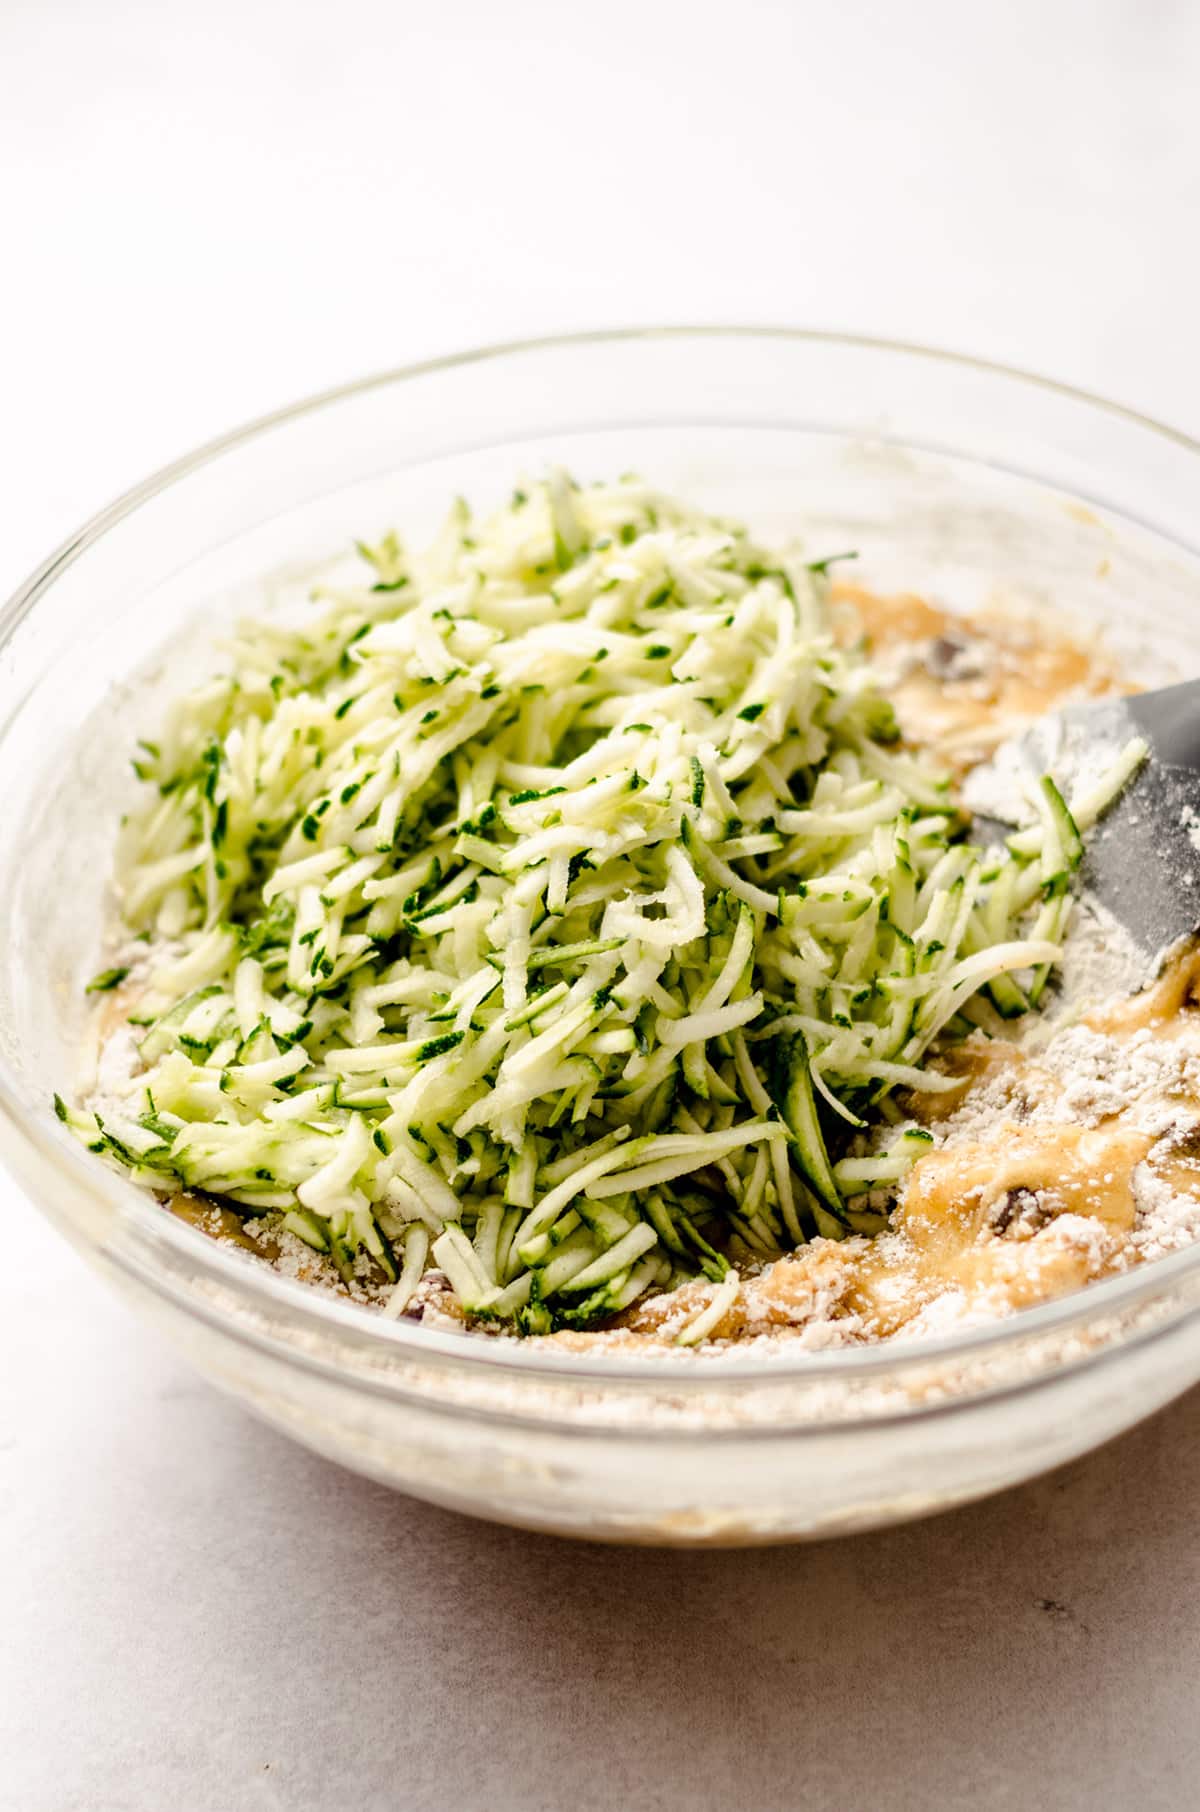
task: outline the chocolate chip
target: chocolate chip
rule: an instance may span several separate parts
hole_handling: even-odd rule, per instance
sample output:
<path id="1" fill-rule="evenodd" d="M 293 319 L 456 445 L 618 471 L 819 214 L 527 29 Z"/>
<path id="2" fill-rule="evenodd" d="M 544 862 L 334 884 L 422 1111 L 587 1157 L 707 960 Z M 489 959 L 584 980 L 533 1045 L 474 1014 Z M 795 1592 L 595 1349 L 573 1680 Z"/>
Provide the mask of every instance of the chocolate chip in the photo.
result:
<path id="1" fill-rule="evenodd" d="M 946 681 L 962 681 L 980 677 L 985 671 L 984 649 L 981 644 L 950 633 L 933 639 L 928 646 L 925 659 L 926 668 L 933 677 Z"/>
<path id="2" fill-rule="evenodd" d="M 989 1218 L 992 1229 L 998 1236 L 1003 1236 L 1011 1229 L 1022 1234 L 1035 1232 L 1053 1218 L 1037 1193 L 1022 1186 L 1007 1191 L 996 1201 Z"/>
<path id="3" fill-rule="evenodd" d="M 1172 1129 L 1163 1142 L 1172 1157 L 1192 1159 L 1200 1158 L 1200 1122 L 1194 1122 L 1187 1126 Z"/>

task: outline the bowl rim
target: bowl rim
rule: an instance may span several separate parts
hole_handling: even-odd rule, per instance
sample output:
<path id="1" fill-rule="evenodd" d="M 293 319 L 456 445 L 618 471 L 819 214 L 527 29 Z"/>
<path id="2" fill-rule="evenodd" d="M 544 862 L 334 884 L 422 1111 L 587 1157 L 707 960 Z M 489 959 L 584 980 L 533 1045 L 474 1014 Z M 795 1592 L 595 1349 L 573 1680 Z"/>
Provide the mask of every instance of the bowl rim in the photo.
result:
<path id="1" fill-rule="evenodd" d="M 785 1342 L 768 1354 L 582 1354 L 530 1340 L 485 1338 L 385 1318 L 371 1309 L 287 1278 L 242 1252 L 223 1246 L 161 1208 L 146 1192 L 94 1159 L 51 1116 L 31 1120 L 4 1063 L 0 1060 L 0 1116 L 53 1167 L 65 1171 L 82 1191 L 105 1198 L 116 1230 L 129 1226 L 150 1236 L 137 1253 L 101 1241 L 102 1256 L 125 1274 L 240 1338 L 277 1343 L 193 1289 L 185 1291 L 153 1262 L 151 1247 L 161 1240 L 211 1282 L 326 1336 L 435 1366 L 449 1362 L 532 1380 L 580 1385 L 604 1381 L 651 1384 L 689 1394 L 722 1381 L 753 1383 L 868 1378 L 915 1367 L 976 1358 L 1135 1307 L 1200 1270 L 1200 1243 L 1006 1317 L 961 1332 L 824 1351 L 789 1351 Z M 504 340 L 369 373 L 254 417 L 162 466 L 93 514 L 38 565 L 0 608 L 0 653 L 58 578 L 100 539 L 161 493 L 226 454 L 286 424 L 362 395 L 437 374 L 533 353 L 579 351 L 637 341 L 760 340 L 825 345 L 978 372 L 1016 387 L 1057 397 L 1131 425 L 1200 459 L 1200 439 L 1128 405 L 1008 363 L 904 339 L 787 325 L 694 323 L 623 326 Z M 346 1366 L 305 1352 L 305 1362 L 345 1377 Z M 391 1380 L 376 1376 L 370 1381 L 386 1390 Z M 0 738 L 11 720 L 11 711 L 0 724 Z"/>

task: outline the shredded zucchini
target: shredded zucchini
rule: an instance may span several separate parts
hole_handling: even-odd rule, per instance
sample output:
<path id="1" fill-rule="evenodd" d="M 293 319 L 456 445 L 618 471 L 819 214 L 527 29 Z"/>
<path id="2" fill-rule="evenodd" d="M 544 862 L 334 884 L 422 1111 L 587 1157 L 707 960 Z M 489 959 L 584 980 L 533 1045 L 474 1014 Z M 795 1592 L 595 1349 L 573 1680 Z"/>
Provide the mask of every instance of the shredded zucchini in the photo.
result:
<path id="1" fill-rule="evenodd" d="M 364 583 L 329 595 L 306 627 L 249 621 L 236 636 L 229 671 L 182 698 L 136 760 L 142 797 L 121 831 L 116 877 L 126 932 L 149 939 L 134 1004 L 143 1067 L 120 1114 L 58 1107 L 86 1141 L 154 1189 L 196 1189 L 282 1223 L 343 1272 L 388 1279 L 398 1315 L 431 1267 L 443 1271 L 467 1316 L 527 1332 L 593 1325 L 643 1295 L 704 1275 L 719 1287 L 682 1341 L 703 1339 L 737 1295 L 731 1259 L 767 1259 L 815 1234 L 842 1235 L 848 1199 L 899 1181 L 923 1144 L 909 1133 L 875 1156 L 838 1156 L 892 1090 L 938 1081 L 921 1067 L 929 1047 L 983 989 L 1006 1014 L 1035 1002 L 1059 952 L 1081 840 L 1068 806 L 1047 782 L 1034 823 L 989 857 L 970 846 L 946 776 L 899 742 L 892 712 L 860 657 L 835 645 L 826 617 L 827 561 L 809 565 L 632 481 L 583 489 L 559 472 L 479 524 L 459 502 L 431 550 L 412 555 L 394 535 L 364 548 Z M 126 978 L 113 968 L 91 984 L 105 990 Z"/>

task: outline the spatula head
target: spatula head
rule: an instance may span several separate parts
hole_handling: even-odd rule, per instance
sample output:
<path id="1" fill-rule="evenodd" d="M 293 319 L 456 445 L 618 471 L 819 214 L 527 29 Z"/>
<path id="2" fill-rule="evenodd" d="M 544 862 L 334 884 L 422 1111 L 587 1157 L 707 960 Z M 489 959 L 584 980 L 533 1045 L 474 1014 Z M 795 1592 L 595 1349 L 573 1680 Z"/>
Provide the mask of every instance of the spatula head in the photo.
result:
<path id="1" fill-rule="evenodd" d="M 978 802 L 976 818 L 981 830 L 997 820 L 1003 832 L 1011 821 L 1005 802 L 1019 796 L 1021 784 L 1050 771 L 1065 795 L 1097 778 L 1133 737 L 1142 737 L 1150 745 L 1150 756 L 1088 835 L 1080 876 L 1080 889 L 1115 918 L 1146 957 L 1148 972 L 1162 952 L 1200 929 L 1200 681 L 1190 681 L 1165 689 L 1071 706 L 1051 715 L 998 751 L 993 761 L 970 776 L 964 794 L 969 807 Z"/>

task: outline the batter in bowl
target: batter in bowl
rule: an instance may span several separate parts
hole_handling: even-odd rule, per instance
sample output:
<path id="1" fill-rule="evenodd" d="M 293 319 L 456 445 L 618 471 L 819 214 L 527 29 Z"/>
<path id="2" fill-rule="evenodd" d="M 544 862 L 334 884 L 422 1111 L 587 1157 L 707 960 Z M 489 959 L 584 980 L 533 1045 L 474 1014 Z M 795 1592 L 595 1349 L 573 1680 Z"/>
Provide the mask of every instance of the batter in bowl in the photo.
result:
<path id="1" fill-rule="evenodd" d="M 1047 775 L 1028 800 L 1028 826 L 1005 846 L 976 848 L 957 796 L 964 775 L 1029 716 L 1115 685 L 1104 659 L 1039 621 L 946 615 L 924 600 L 884 598 L 830 578 L 832 561 L 774 548 L 631 480 L 583 489 L 557 473 L 478 525 L 458 504 L 434 548 L 412 556 L 394 536 L 364 550 L 366 579 L 325 596 L 321 615 L 247 624 L 222 674 L 190 693 L 137 755 L 143 796 L 123 828 L 116 875 L 123 930 L 102 975 L 101 1061 L 80 1105 L 59 1110 L 87 1142 L 184 1215 L 300 1277 L 399 1314 L 590 1345 L 870 1341 L 1009 1312 L 1190 1238 L 1193 1029 L 1190 955 L 1178 954 L 1155 991 L 1135 993 L 1119 934 L 1073 898 L 1084 835 L 1141 757 L 1131 748 L 1084 798 L 1067 800 Z"/>

